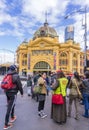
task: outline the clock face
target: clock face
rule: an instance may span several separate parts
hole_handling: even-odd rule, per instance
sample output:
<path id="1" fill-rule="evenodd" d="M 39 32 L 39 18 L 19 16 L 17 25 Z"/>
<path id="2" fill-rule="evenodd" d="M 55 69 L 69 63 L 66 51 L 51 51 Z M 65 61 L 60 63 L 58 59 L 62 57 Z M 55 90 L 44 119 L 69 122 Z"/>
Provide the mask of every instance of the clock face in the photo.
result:
<path id="1" fill-rule="evenodd" d="M 44 43 L 40 43 L 40 47 L 44 47 L 46 45 Z"/>

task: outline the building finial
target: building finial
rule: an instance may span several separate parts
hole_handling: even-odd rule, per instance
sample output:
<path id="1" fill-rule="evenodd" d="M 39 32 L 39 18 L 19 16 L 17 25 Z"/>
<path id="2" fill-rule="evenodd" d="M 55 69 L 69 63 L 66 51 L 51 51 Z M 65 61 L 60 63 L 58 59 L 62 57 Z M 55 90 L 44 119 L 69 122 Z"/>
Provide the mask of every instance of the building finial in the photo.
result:
<path id="1" fill-rule="evenodd" d="M 45 13 L 45 21 L 44 26 L 48 26 L 47 17 L 47 10 Z"/>
<path id="2" fill-rule="evenodd" d="M 47 10 L 45 13 L 45 22 L 47 22 Z"/>

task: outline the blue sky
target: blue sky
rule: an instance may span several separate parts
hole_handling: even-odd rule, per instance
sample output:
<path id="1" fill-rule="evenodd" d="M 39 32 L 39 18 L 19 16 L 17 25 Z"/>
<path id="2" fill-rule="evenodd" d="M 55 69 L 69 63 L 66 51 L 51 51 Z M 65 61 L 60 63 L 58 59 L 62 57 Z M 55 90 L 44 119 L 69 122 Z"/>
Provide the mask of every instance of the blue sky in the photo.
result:
<path id="1" fill-rule="evenodd" d="M 42 26 L 45 20 L 45 14 L 46 10 L 48 14 L 47 17 L 47 18 L 49 25 L 49 26 L 54 27 L 57 32 L 59 36 L 59 42 L 64 42 L 64 35 L 65 27 L 69 25 L 73 25 L 75 29 L 75 41 L 80 43 L 83 50 L 84 46 L 84 30 L 82 26 L 82 20 L 84 25 L 84 13 L 75 13 L 72 15 L 67 19 L 63 18 L 67 15 L 77 11 L 77 10 L 81 9 L 85 10 L 84 9 L 87 4 L 87 46 L 89 43 L 89 24 L 88 26 L 89 20 L 89 0 L 0 0 L 0 51 L 1 53 L 2 49 L 7 49 L 13 51 L 15 51 L 19 44 L 23 42 L 25 38 L 28 41 L 32 38 L 35 31 L 41 26 Z"/>

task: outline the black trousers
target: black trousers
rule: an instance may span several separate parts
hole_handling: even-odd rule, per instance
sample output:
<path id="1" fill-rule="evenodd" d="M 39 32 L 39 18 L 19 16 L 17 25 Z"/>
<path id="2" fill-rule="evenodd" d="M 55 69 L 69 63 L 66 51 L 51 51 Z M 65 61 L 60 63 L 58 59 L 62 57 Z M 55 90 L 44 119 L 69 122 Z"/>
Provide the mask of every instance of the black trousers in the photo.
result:
<path id="1" fill-rule="evenodd" d="M 38 94 L 38 100 L 39 102 L 38 107 L 38 111 L 40 111 L 44 109 L 45 100 L 46 98 L 46 94 Z"/>
<path id="2" fill-rule="evenodd" d="M 38 110 L 39 111 L 43 110 L 44 108 L 45 100 L 43 101 L 39 101 Z"/>
<path id="3" fill-rule="evenodd" d="M 7 110 L 5 118 L 5 125 L 7 125 L 9 121 L 9 120 L 10 115 L 13 119 L 14 115 L 14 111 L 15 105 L 16 95 L 12 95 L 8 93 L 6 93 L 7 101 L 8 105 L 7 103 Z"/>

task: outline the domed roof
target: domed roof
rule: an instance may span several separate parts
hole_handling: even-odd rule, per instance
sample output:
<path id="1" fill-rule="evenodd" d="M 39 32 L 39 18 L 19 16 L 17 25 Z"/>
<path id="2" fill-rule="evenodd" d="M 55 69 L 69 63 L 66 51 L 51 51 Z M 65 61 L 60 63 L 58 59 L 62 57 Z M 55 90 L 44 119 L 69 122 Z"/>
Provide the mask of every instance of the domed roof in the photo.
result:
<path id="1" fill-rule="evenodd" d="M 48 37 L 46 36 L 53 38 L 58 37 L 57 33 L 54 28 L 48 26 L 47 20 L 44 24 L 45 25 L 41 27 L 34 33 L 33 40 L 37 38 L 38 37 Z"/>

